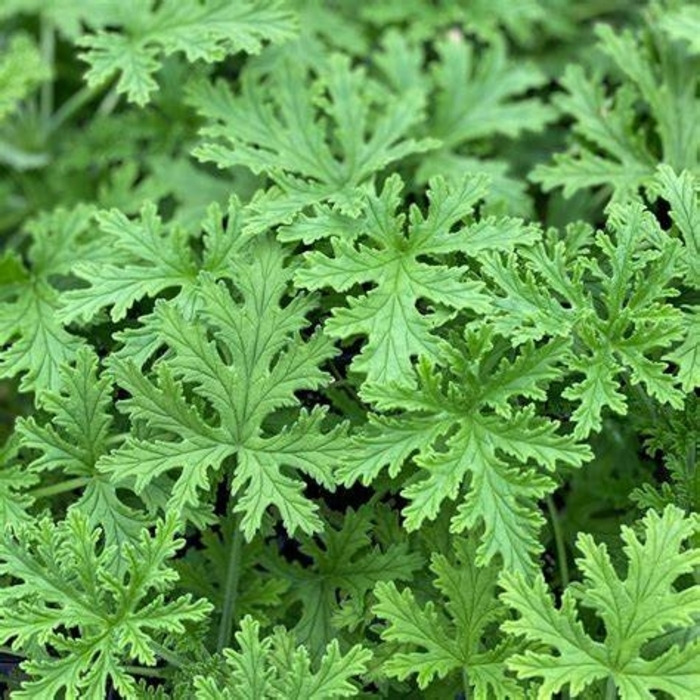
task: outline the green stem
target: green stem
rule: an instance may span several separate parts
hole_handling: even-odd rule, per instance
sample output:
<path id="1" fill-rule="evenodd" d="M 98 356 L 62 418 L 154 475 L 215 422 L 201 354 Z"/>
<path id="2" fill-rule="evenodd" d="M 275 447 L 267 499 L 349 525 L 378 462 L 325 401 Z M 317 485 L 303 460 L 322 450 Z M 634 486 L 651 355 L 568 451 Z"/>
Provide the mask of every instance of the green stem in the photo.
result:
<path id="1" fill-rule="evenodd" d="M 557 555 L 558 564 L 562 588 L 564 589 L 568 586 L 570 579 L 566 547 L 558 514 L 552 498 L 549 495 L 546 500 L 551 522 Z"/>
<path id="2" fill-rule="evenodd" d="M 617 700 L 618 696 L 617 689 L 614 679 L 612 677 L 608 677 L 605 692 L 605 700 Z"/>
<path id="3" fill-rule="evenodd" d="M 37 488 L 30 491 L 28 495 L 36 499 L 44 498 L 80 488 L 87 485 L 90 481 L 90 477 L 77 477 L 59 483 Z"/>
<path id="4" fill-rule="evenodd" d="M 471 695 L 470 692 L 470 685 L 468 673 L 465 667 L 462 672 L 462 687 L 464 698 L 464 700 L 470 700 Z"/>
<path id="5" fill-rule="evenodd" d="M 241 568 L 242 542 L 243 535 L 241 529 L 241 517 L 237 514 L 233 519 L 232 524 L 231 543 L 229 553 L 229 558 L 224 591 L 224 599 L 218 633 L 217 644 L 217 651 L 221 651 L 229 645 L 233 628 L 235 604 L 237 599 Z"/>
<path id="6" fill-rule="evenodd" d="M 176 653 L 171 651 L 154 641 L 151 641 L 150 645 L 155 654 L 171 665 L 177 668 L 183 668 L 186 662 Z"/>
<path id="7" fill-rule="evenodd" d="M 334 387 L 341 388 L 347 392 L 353 400 L 354 399 L 360 406 L 363 403 L 356 391 L 349 381 L 343 378 L 338 370 L 333 363 L 330 363 L 330 371 L 335 380 Z"/>
<path id="8" fill-rule="evenodd" d="M 79 110 L 99 93 L 99 89 L 83 87 L 68 98 L 56 111 L 48 121 L 47 130 L 49 134 L 54 132 L 58 129 Z"/>
<path id="9" fill-rule="evenodd" d="M 132 675 L 163 679 L 167 677 L 165 673 L 159 669 L 140 666 L 124 666 L 123 670 Z"/>
<path id="10" fill-rule="evenodd" d="M 54 28 L 49 21 L 42 19 L 40 31 L 40 49 L 44 62 L 50 66 L 52 72 L 54 72 L 55 56 L 55 33 Z M 46 126 L 49 124 L 53 110 L 54 98 L 54 86 L 53 77 L 42 83 L 40 94 L 40 113 L 42 124 Z"/>
<path id="11" fill-rule="evenodd" d="M 107 116 L 112 113 L 119 101 L 120 96 L 117 90 L 117 86 L 115 84 L 108 93 L 104 97 L 97 109 L 97 113 L 102 116 Z"/>

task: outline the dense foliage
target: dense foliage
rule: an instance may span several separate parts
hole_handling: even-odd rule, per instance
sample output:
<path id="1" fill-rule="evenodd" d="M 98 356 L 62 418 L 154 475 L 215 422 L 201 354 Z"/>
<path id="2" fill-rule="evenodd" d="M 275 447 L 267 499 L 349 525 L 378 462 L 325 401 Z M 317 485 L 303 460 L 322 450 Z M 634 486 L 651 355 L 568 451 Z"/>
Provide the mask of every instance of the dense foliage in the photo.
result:
<path id="1" fill-rule="evenodd" d="M 399 0 L 366 3 L 338 0 L 2 0 L 0 14 L 0 667 L 8 698 L 22 699 L 318 700 L 343 697 L 457 699 L 700 697 L 700 185 L 700 5 L 676 0 Z"/>

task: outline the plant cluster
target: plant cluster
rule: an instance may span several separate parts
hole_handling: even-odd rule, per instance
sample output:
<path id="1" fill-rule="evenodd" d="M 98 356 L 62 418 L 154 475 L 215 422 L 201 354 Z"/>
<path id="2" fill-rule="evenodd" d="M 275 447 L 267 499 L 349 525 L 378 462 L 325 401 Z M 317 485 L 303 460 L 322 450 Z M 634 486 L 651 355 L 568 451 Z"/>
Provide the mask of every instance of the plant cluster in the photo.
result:
<path id="1" fill-rule="evenodd" d="M 700 698 L 700 201 L 700 8 L 691 0 L 523 0 L 395 0 L 379 3 L 297 0 L 3 0 L 0 7 L 0 676 L 8 698 L 40 700 L 425 698 L 439 700 L 543 698 Z"/>

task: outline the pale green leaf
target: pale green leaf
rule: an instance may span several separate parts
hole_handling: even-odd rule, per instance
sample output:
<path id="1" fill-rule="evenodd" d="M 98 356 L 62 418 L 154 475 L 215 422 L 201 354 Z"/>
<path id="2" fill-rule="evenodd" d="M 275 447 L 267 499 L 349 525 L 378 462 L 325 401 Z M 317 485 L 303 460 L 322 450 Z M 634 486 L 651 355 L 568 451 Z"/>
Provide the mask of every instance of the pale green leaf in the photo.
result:
<path id="1" fill-rule="evenodd" d="M 613 683 L 624 700 L 656 697 L 654 691 L 664 691 L 674 697 L 693 697 L 700 692 L 700 653 L 697 640 L 671 647 L 651 657 L 644 646 L 669 630 L 693 625 L 700 612 L 700 586 L 692 582 L 678 586 L 677 581 L 700 564 L 700 549 L 683 547 L 683 542 L 700 532 L 697 516 L 687 516 L 678 508 L 669 505 L 661 515 L 650 510 L 641 522 L 641 537 L 630 527 L 622 527 L 623 549 L 627 563 L 624 579 L 616 570 L 605 545 L 597 545 L 589 535 L 580 534 L 577 542 L 581 556 L 577 561 L 583 575 L 582 584 L 573 584 L 565 591 L 560 608 L 555 606 L 541 573 L 532 581 L 515 572 L 504 572 L 500 579 L 505 591 L 500 598 L 519 613 L 519 619 L 504 622 L 502 628 L 513 634 L 521 635 L 538 646 L 511 659 L 509 665 L 520 677 L 541 679 L 538 698 L 548 698 L 568 686 L 571 693 L 578 695 L 598 679 Z M 578 617 L 577 602 L 594 611 L 606 629 L 603 641 L 596 641 Z"/>
<path id="2" fill-rule="evenodd" d="M 224 653 L 227 662 L 228 676 L 223 687 L 213 679 L 200 676 L 195 678 L 196 700 L 330 700 L 334 698 L 351 697 L 359 693 L 354 679 L 365 672 L 372 653 L 356 644 L 343 655 L 336 640 L 332 641 L 327 647 L 316 668 L 312 667 L 308 653 L 303 646 L 297 646 L 292 635 L 282 628 L 277 628 L 272 635 L 260 639 L 260 624 L 249 615 L 241 621 L 241 629 L 235 634 L 239 650 L 226 649 Z"/>
<path id="3" fill-rule="evenodd" d="M 675 39 L 680 39 L 689 42 L 691 51 L 696 54 L 700 54 L 700 8 L 690 3 L 686 3 L 676 8 L 665 10 L 661 18 L 661 27 L 671 36 Z"/>
<path id="4" fill-rule="evenodd" d="M 420 605 L 409 587 L 400 592 L 393 582 L 379 582 L 374 590 L 378 601 L 372 611 L 389 624 L 382 632 L 382 640 L 401 644 L 384 663 L 384 670 L 388 675 L 403 679 L 417 673 L 418 688 L 425 689 L 436 679 L 458 674 L 462 679 L 466 679 L 475 698 L 484 699 L 494 697 L 504 700 L 518 695 L 519 690 L 513 678 L 508 676 L 505 663 L 512 651 L 505 641 L 484 650 L 483 638 L 489 625 L 502 616 L 504 611 L 496 596 L 497 571 L 493 566 L 482 568 L 475 565 L 475 545 L 473 541 L 458 539 L 455 543 L 455 563 L 439 553 L 432 556 L 431 570 L 435 576 L 434 586 L 440 594 L 424 606 Z"/>
<path id="5" fill-rule="evenodd" d="M 0 59 L 0 123 L 13 112 L 20 101 L 24 99 L 39 85 L 51 77 L 51 71 L 49 67 L 44 61 L 38 48 L 30 38 L 23 34 L 15 34 L 3 49 L 3 53 Z"/>

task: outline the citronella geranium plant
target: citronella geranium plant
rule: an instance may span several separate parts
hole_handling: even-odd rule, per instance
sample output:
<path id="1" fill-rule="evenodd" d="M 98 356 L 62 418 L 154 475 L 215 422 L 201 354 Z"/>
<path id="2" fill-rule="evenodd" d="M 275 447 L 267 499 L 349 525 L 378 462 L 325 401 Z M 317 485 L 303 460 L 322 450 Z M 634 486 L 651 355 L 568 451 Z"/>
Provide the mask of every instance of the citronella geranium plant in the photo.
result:
<path id="1" fill-rule="evenodd" d="M 283 0 L 7 0 L 0 9 L 0 680 L 9 698 L 329 699 L 334 698 L 700 698 L 700 476 L 697 465 L 700 424 L 700 110 L 697 6 L 689 2 L 439 2 L 335 3 Z"/>

